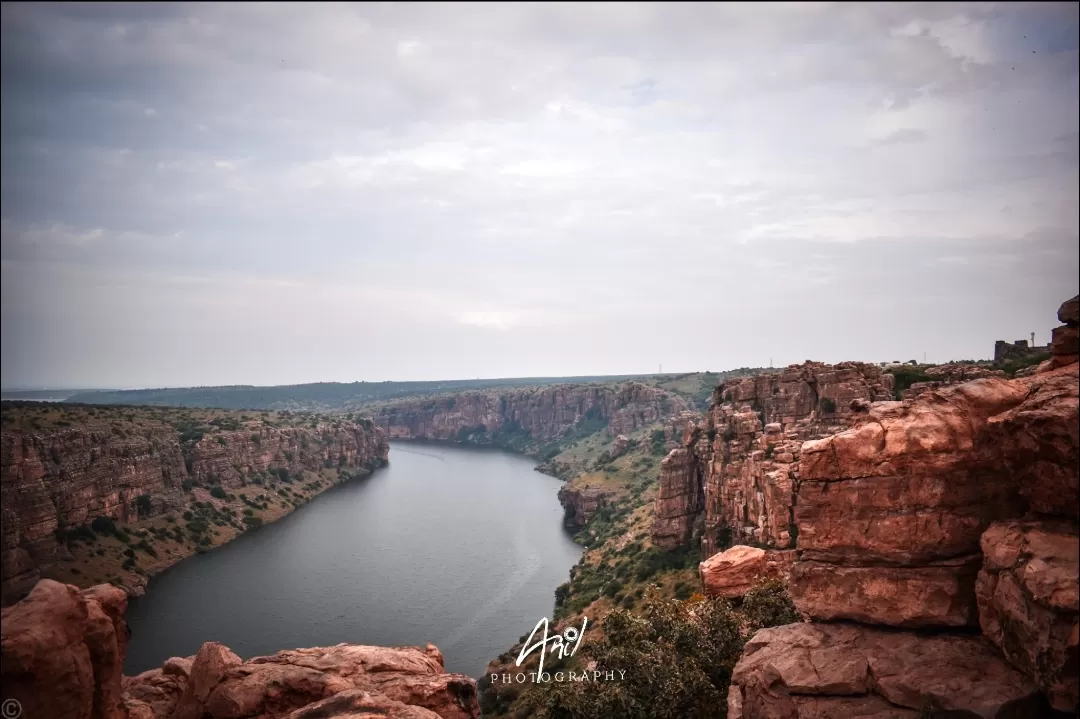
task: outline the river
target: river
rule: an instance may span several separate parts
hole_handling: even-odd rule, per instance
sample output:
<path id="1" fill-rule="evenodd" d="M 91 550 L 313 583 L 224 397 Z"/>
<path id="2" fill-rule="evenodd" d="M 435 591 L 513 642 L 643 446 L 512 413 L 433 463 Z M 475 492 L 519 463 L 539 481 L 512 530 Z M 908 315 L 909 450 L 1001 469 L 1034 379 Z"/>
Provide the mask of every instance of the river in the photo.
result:
<path id="1" fill-rule="evenodd" d="M 553 609 L 554 587 L 564 582 L 581 553 L 562 526 L 562 509 L 556 496 L 561 481 L 534 471 L 534 461 L 504 451 L 397 441 L 391 445 L 390 465 L 368 476 L 332 488 L 284 518 L 204 554 L 190 557 L 152 579 L 144 596 L 131 600 L 127 616 L 131 634 L 124 673 L 131 675 L 160 666 L 167 657 L 193 655 L 205 640 L 220 641 L 245 659 L 286 649 L 347 643 L 381 645 L 437 645 L 446 657 L 447 670 L 480 677 L 488 662 L 507 649 Z"/>

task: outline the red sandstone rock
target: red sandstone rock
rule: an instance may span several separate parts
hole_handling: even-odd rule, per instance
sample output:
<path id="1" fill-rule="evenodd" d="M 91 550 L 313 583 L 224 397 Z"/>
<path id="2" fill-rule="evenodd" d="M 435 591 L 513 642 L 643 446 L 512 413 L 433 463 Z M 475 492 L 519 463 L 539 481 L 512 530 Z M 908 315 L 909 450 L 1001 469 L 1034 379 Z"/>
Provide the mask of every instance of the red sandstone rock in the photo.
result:
<path id="1" fill-rule="evenodd" d="M 984 639 L 963 635 L 925 635 L 913 632 L 879 630 L 852 624 L 803 624 L 760 630 L 748 644 L 734 670 L 729 695 L 728 719 L 808 719 L 812 717 L 916 717 L 919 711 L 931 704 L 939 709 L 981 718 L 1041 717 L 1042 700 L 1035 685 L 1020 672 L 1006 663 Z"/>
<path id="2" fill-rule="evenodd" d="M 585 526 L 591 519 L 599 508 L 605 504 L 611 493 L 599 488 L 580 488 L 564 484 L 557 493 L 558 498 L 564 509 L 564 524 L 571 528 L 580 528 Z"/>
<path id="3" fill-rule="evenodd" d="M 26 717 L 63 717 L 67 719 L 121 719 L 122 670 L 126 631 L 122 618 L 127 599 L 122 591 L 113 587 L 96 587 L 81 594 L 76 587 L 43 579 L 23 601 L 2 610 L 2 670 L 4 699 L 18 700 Z"/>
<path id="4" fill-rule="evenodd" d="M 1080 383 L 1077 363 L 1067 367 L 1016 381 L 1026 392 L 1023 402 L 988 421 L 988 442 L 995 450 L 1000 464 L 1019 484 L 1021 493 L 1033 511 L 1043 514 L 1069 517 L 1076 521 L 1080 520 L 1080 480 L 1077 469 L 1080 464 Z"/>
<path id="5" fill-rule="evenodd" d="M 703 525 L 702 553 L 708 557 L 732 541 L 774 548 L 794 547 L 792 511 L 799 456 L 803 440 L 829 435 L 849 425 L 862 411 L 862 403 L 892 398 L 892 377 L 873 365 L 846 363 L 833 366 L 810 362 L 783 370 L 731 381 L 717 388 L 710 411 L 694 436 L 683 444 L 691 455 L 682 461 L 687 469 L 662 474 L 656 509 L 657 522 L 653 539 L 663 546 L 685 542 L 696 534 L 690 528 L 700 521 Z M 666 506 L 671 497 L 693 496 L 688 483 L 695 481 L 704 487 L 701 509 Z M 693 480 L 687 474 L 694 465 L 701 479 Z"/>
<path id="6" fill-rule="evenodd" d="M 652 542 L 660 549 L 671 550 L 689 543 L 695 530 L 695 522 L 702 512 L 704 501 L 703 488 L 698 464 L 691 448 L 680 447 L 671 451 L 661 463 L 659 484 L 655 505 L 655 517 L 652 529 Z"/>
<path id="7" fill-rule="evenodd" d="M 201 719 L 205 710 L 210 695 L 221 681 L 228 670 L 242 664 L 242 660 L 224 645 L 216 642 L 205 642 L 193 660 L 186 685 L 173 714 L 174 719 Z"/>
<path id="8" fill-rule="evenodd" d="M 795 559 L 795 551 L 768 550 L 740 545 L 736 545 L 725 551 L 714 555 L 698 565 L 705 594 L 709 596 L 718 596 L 728 598 L 741 597 L 764 580 L 773 579 L 786 579 L 791 565 Z"/>
<path id="9" fill-rule="evenodd" d="M 474 719 L 479 716 L 475 682 L 467 676 L 446 673 L 444 659 L 435 646 L 389 648 L 349 645 L 288 651 L 243 662 L 225 646 L 209 641 L 194 658 L 169 658 L 162 667 L 127 679 L 121 676 L 127 632 L 124 616 L 127 598 L 121 589 L 105 585 L 79 592 L 78 588 L 43 579 L 25 599 L 2 611 L 2 676 L 4 697 L 21 703 L 23 716 L 70 719 L 250 719 L 314 719 L 318 717 L 399 717 L 403 719 Z"/>
<path id="10" fill-rule="evenodd" d="M 984 634 L 999 647 L 1013 664 L 1034 678 L 1046 693 L 1054 709 L 1076 713 L 1080 708 L 1080 682 L 1077 675 L 1077 629 L 1080 607 L 1078 572 L 1080 565 L 1080 547 L 1076 524 L 1070 522 L 1008 521 L 993 524 L 981 537 L 985 563 L 976 585 L 980 621 Z"/>
<path id="11" fill-rule="evenodd" d="M 1080 295 L 1078 295 L 1064 302 L 1059 308 L 1057 315 L 1059 321 L 1068 326 L 1080 326 Z"/>
<path id="12" fill-rule="evenodd" d="M 352 689 L 341 692 L 321 701 L 308 705 L 289 714 L 287 719 L 439 719 L 439 715 L 432 711 L 418 706 L 409 705 L 390 699 L 386 696 L 357 689 Z"/>
<path id="13" fill-rule="evenodd" d="M 980 562 L 978 554 L 935 566 L 905 567 L 887 566 L 851 567 L 808 561 L 796 562 L 791 569 L 788 589 L 801 613 L 815 620 L 828 621 L 845 619 L 870 624 L 878 624 L 909 628 L 944 626 L 962 627 L 977 624 L 974 585 Z"/>

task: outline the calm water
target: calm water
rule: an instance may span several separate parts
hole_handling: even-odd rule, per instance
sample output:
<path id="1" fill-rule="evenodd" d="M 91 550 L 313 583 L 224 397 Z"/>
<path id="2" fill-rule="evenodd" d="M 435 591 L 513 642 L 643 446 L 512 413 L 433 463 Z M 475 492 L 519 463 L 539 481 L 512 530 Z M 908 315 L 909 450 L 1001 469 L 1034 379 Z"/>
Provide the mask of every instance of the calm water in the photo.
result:
<path id="1" fill-rule="evenodd" d="M 437 645 L 445 654 L 448 670 L 479 676 L 490 660 L 505 651 L 553 609 L 553 589 L 565 580 L 581 552 L 561 527 L 562 510 L 555 496 L 561 481 L 533 471 L 534 462 L 505 452 L 434 445 L 393 443 L 389 467 L 327 491 L 291 515 L 203 555 L 192 556 L 152 580 L 145 596 L 132 600 L 127 616 L 131 634 L 125 672 L 130 675 L 159 666 L 167 657 L 193 655 L 205 640 L 221 641 L 245 659 L 290 648 L 350 643 L 382 645 Z"/>

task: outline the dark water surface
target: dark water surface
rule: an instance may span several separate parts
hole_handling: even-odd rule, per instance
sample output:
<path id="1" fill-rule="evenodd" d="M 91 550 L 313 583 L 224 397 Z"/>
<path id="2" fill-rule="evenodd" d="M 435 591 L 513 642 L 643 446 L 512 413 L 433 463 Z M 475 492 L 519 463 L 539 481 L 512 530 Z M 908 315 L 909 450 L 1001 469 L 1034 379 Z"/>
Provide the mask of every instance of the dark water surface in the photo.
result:
<path id="1" fill-rule="evenodd" d="M 555 496 L 561 481 L 533 471 L 533 461 L 502 451 L 399 442 L 392 444 L 389 467 L 331 489 L 288 516 L 210 552 L 187 559 L 151 580 L 145 596 L 131 600 L 127 618 L 132 633 L 124 673 L 131 675 L 159 666 L 167 657 L 193 655 L 205 640 L 220 641 L 245 659 L 285 649 L 346 643 L 385 645 L 437 645 L 445 655 L 448 670 L 479 677 L 487 663 L 528 633 L 542 616 L 551 617 L 554 587 L 566 580 L 581 551 L 561 526 L 562 510 Z"/>

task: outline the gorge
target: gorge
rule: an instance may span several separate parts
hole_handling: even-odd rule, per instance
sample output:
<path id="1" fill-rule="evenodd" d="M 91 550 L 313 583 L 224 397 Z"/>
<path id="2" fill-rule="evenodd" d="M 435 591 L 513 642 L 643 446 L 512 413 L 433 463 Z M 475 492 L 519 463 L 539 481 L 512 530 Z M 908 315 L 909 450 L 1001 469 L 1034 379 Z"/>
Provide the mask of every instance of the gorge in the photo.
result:
<path id="1" fill-rule="evenodd" d="M 593 716 L 629 700 L 670 716 L 727 716 L 733 719 L 932 716 L 1037 717 L 1076 711 L 1078 299 L 1061 306 L 1050 359 L 1017 372 L 966 363 L 902 371 L 863 363 L 807 364 L 720 381 L 705 412 L 685 395 L 642 382 L 486 390 L 401 400 L 372 407 L 370 423 L 354 416 L 313 420 L 317 426 L 359 427 L 372 447 L 394 438 L 390 469 L 297 498 L 304 510 L 161 575 L 130 607 L 129 673 L 154 668 L 120 682 L 121 709 L 85 716 L 144 717 L 190 716 L 192 705 L 209 717 L 360 716 L 357 702 L 383 702 L 382 715 L 421 716 L 389 702 L 430 709 L 440 716 Z M 622 687 L 522 687 L 493 684 L 489 675 L 508 671 L 528 629 L 551 609 L 551 592 L 581 551 L 585 551 L 555 592 L 555 631 L 588 619 L 597 636 L 566 668 L 653 667 Z M 162 463 L 205 486 L 178 489 L 191 508 L 230 524 L 223 504 L 289 488 L 273 460 L 257 471 L 239 472 L 230 461 L 190 452 L 202 443 L 242 447 L 242 435 L 220 442 L 208 435 L 178 442 L 181 465 Z M 194 615 L 199 601 L 184 593 L 201 566 L 212 567 L 221 604 L 244 604 L 253 626 L 281 626 L 277 643 L 245 642 L 243 621 L 214 624 Z M 468 482 L 433 485 L 427 463 L 461 454 L 514 463 L 530 474 L 508 488 L 470 464 Z M 200 635 L 168 645 L 171 658 L 143 655 L 146 612 L 180 625 L 203 622 Z M 5 657 L 22 641 L 6 628 L 59 601 L 60 589 L 43 581 L 39 597 L 5 609 Z M 306 483 L 337 476 L 355 461 L 340 450 L 291 465 Z M 551 574 L 538 574 L 528 605 L 512 589 L 530 584 L 528 539 L 549 536 Z M 351 588 L 374 595 L 372 631 L 350 633 Z M 678 648 L 626 628 L 678 627 L 704 642 Z M 118 520 L 139 525 L 147 503 L 129 491 L 107 506 Z M 408 623 L 403 612 L 426 601 L 424 611 L 446 612 L 454 628 Z M 540 459 L 542 471 L 567 479 L 563 485 L 532 471 L 531 461 L 489 450 L 446 447 L 446 442 L 512 449 Z M 367 579 L 404 562 L 405 584 L 382 592 Z M 303 627 L 282 608 L 323 604 L 315 624 Z M 462 637 L 497 633 L 502 638 L 465 657 Z M 247 656 L 297 645 L 359 643 L 290 651 L 243 661 L 218 640 Z M 280 456 L 295 462 L 304 437 L 270 425 L 291 437 Z M 277 571 L 301 578 L 295 597 L 280 593 Z M 518 505 L 543 519 L 515 535 Z M 227 587 L 264 579 L 249 603 Z M 84 605 L 112 606 L 98 588 L 82 590 Z M 463 581 L 487 573 L 495 582 L 470 595 Z M 460 611 L 430 603 L 451 595 L 467 597 Z M 272 415 L 269 423 L 307 425 L 313 418 Z M 300 551 L 302 537 L 322 537 L 316 556 Z M 417 631 L 410 635 L 378 633 L 391 622 Z M 379 650 L 370 643 L 416 643 L 409 650 Z M 371 675 L 374 655 L 388 668 L 378 683 Z M 76 530 L 73 544 L 58 541 L 79 557 L 84 539 Z M 336 603 L 317 598 L 319 586 L 332 586 Z M 411 476 L 394 474 L 414 460 L 419 470 Z M 478 665 L 497 654 L 477 686 Z M 247 554 L 247 545 L 261 541 L 262 558 Z M 485 506 L 481 495 L 511 494 Z M 677 697 L 669 693 L 678 685 L 697 688 Z M 560 532 L 560 513 L 577 543 Z M 704 616 L 715 634 L 699 636 Z M 175 576 L 179 587 L 156 596 Z M 14 543 L 33 557 L 33 543 Z M 30 646 L 27 663 L 42 652 Z"/>

